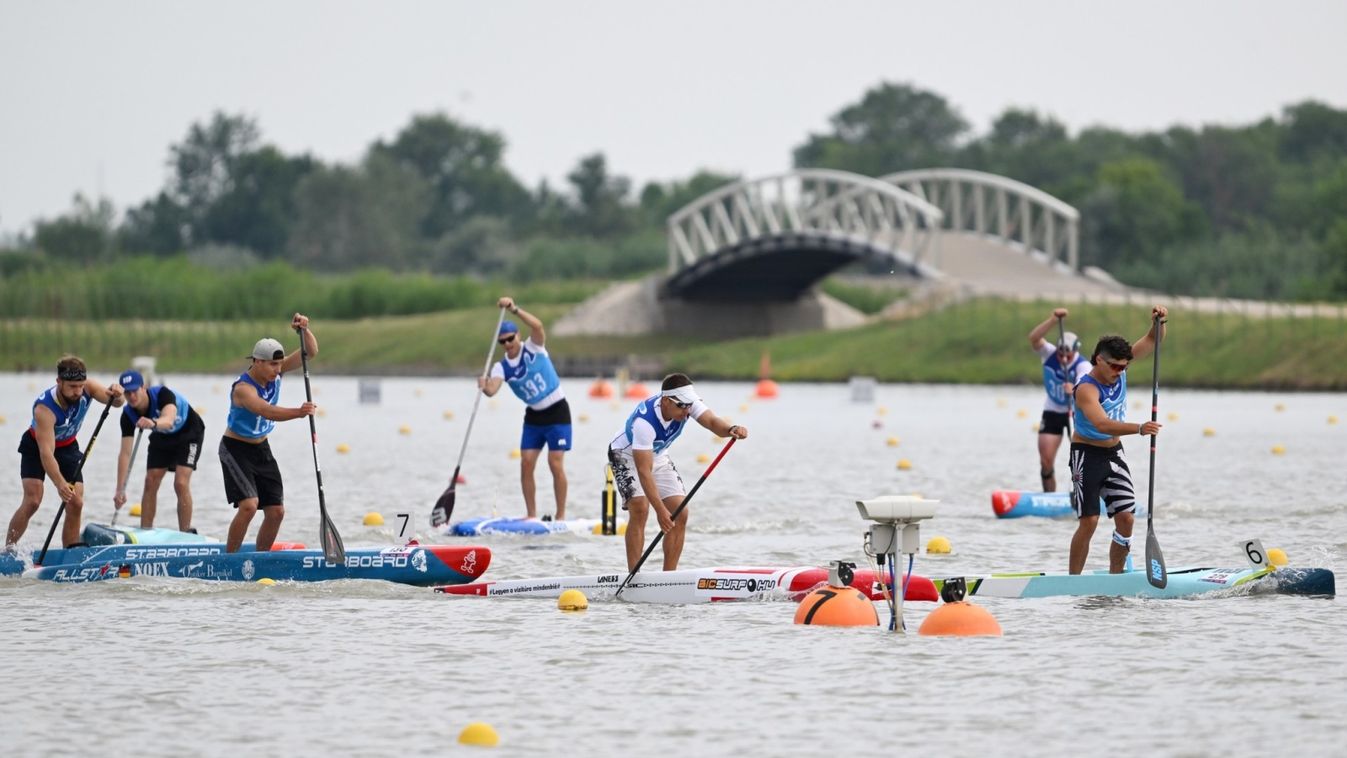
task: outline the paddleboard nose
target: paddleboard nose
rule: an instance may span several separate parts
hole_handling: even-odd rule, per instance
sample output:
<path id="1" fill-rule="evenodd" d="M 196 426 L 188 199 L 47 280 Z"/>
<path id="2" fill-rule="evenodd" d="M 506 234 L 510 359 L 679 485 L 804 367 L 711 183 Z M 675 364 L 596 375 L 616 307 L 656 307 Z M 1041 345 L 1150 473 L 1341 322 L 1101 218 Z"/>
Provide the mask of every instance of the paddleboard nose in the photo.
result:
<path id="1" fill-rule="evenodd" d="M 485 573 L 491 562 L 491 550 L 484 546 L 430 545 L 423 545 L 422 548 L 429 552 L 451 569 L 463 575 L 469 580 L 477 579 Z"/>

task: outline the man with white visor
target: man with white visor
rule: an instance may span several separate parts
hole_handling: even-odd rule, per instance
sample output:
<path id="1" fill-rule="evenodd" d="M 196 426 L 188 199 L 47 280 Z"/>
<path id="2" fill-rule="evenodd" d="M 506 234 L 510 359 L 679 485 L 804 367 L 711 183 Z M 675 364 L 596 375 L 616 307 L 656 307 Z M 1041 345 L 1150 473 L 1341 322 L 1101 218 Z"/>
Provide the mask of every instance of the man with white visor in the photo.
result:
<path id="1" fill-rule="evenodd" d="M 671 515 L 684 500 L 685 492 L 682 480 L 667 453 L 668 448 L 681 434 L 688 419 L 692 419 L 718 436 L 744 439 L 749 435 L 746 427 L 731 424 L 714 413 L 703 403 L 686 375 L 674 372 L 663 379 L 660 394 L 641 401 L 627 419 L 623 428 L 610 443 L 608 455 L 616 486 L 624 502 L 623 508 L 630 513 L 625 539 L 628 569 L 634 571 L 644 548 L 644 530 L 652 503 L 663 535 L 663 570 L 676 570 L 683 548 L 689 509 L 683 509 L 675 523 Z"/>

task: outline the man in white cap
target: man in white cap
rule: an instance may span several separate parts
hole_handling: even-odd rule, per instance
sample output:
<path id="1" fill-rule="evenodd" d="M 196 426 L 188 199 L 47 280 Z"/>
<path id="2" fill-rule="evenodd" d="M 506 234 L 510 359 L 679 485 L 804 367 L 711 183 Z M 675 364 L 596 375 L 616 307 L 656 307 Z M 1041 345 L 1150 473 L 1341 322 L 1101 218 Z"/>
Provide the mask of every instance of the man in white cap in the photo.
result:
<path id="1" fill-rule="evenodd" d="M 257 533 L 256 546 L 257 551 L 270 551 L 284 517 L 283 484 L 278 465 L 271 453 L 267 438 L 277 422 L 304 418 L 314 414 L 317 406 L 309 401 L 290 408 L 278 406 L 282 375 L 301 366 L 300 350 L 286 354 L 281 343 L 273 338 L 263 338 L 256 343 L 251 354 L 251 365 L 231 386 L 227 426 L 218 449 L 227 499 L 238 509 L 228 531 L 226 552 L 235 552 L 240 549 L 253 516 L 259 508 L 263 511 L 263 522 Z M 291 322 L 292 329 L 301 329 L 308 356 L 317 356 L 318 346 L 306 316 L 296 313 Z"/>
<path id="2" fill-rule="evenodd" d="M 629 571 L 634 571 L 644 548 L 644 530 L 651 507 L 655 510 L 660 529 L 664 532 L 663 549 L 664 553 L 663 570 L 676 570 L 684 543 L 689 510 L 683 509 L 675 523 L 671 515 L 683 501 L 685 494 L 682 480 L 667 453 L 667 449 L 680 434 L 689 418 L 721 437 L 744 439 L 749 435 L 746 427 L 731 424 L 714 413 L 703 403 L 686 375 L 674 372 L 664 378 L 659 395 L 648 398 L 637 405 L 618 434 L 610 443 L 608 455 L 616 486 L 624 502 L 623 509 L 630 513 L 625 539 Z"/>
<path id="3" fill-rule="evenodd" d="M 143 374 L 134 370 L 127 370 L 118 378 L 127 402 L 123 407 L 120 424 L 122 439 L 120 453 L 117 460 L 117 483 L 113 506 L 119 510 L 126 502 L 126 488 L 131 463 L 132 439 L 137 429 L 150 431 L 144 486 L 141 498 L 141 528 L 153 528 L 157 509 L 157 495 L 162 480 L 168 471 L 174 471 L 173 487 L 177 498 L 178 529 L 184 532 L 191 531 L 193 503 L 190 486 L 191 477 L 196 467 L 204 439 L 205 426 L 203 420 L 184 395 L 163 385 L 146 386 Z"/>
<path id="4" fill-rule="evenodd" d="M 1042 491 L 1052 492 L 1056 491 L 1055 458 L 1060 448 L 1067 425 L 1074 385 L 1091 370 L 1091 362 L 1079 354 L 1079 339 L 1074 332 L 1059 332 L 1060 342 L 1051 343 L 1044 339 L 1051 330 L 1060 330 L 1059 324 L 1070 312 L 1065 308 L 1056 308 L 1049 317 L 1032 329 L 1028 336 L 1031 347 L 1038 355 L 1042 363 L 1043 383 L 1046 395 L 1038 437 Z"/>

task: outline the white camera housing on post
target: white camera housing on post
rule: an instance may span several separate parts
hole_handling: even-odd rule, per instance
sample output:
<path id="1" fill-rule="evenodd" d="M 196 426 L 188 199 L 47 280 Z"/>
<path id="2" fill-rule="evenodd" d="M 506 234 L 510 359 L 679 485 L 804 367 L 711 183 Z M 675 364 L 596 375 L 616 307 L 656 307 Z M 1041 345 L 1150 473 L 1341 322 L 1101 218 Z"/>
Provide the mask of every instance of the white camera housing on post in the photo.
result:
<path id="1" fill-rule="evenodd" d="M 917 496 L 884 496 L 855 502 L 862 518 L 878 522 L 868 530 L 869 546 L 875 555 L 896 555 L 900 553 L 914 555 L 920 551 L 919 521 L 935 517 L 935 506 L 941 501 L 925 499 Z"/>

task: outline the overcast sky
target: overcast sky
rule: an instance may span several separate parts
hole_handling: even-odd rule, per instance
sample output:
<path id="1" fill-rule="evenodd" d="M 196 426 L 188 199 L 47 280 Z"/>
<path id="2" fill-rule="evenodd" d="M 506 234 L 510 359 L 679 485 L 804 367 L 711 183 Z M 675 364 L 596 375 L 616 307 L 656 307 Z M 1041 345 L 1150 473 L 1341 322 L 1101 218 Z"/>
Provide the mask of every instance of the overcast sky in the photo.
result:
<path id="1" fill-rule="evenodd" d="M 153 195 L 163 186 L 168 147 L 216 109 L 256 117 L 265 139 L 289 154 L 310 152 L 324 161 L 355 162 L 374 139 L 392 137 L 417 113 L 439 111 L 506 135 L 506 164 L 531 188 L 545 177 L 558 185 L 581 156 L 602 150 L 612 171 L 641 182 L 687 177 L 700 168 L 755 176 L 789 170 L 792 150 L 811 133 L 827 131 L 828 117 L 882 81 L 906 82 L 944 95 L 981 132 L 1008 106 L 1033 108 L 1056 117 L 1073 129 L 1100 124 L 1136 131 L 1181 124 L 1246 124 L 1309 97 L 1347 108 L 1347 2 L 1152 1 L 818 2 L 712 0 L 352 2 L 329 0 L 90 2 L 0 0 L 0 232 L 29 230 L 34 219 L 65 213 L 75 192 L 108 196 L 120 211 Z"/>

